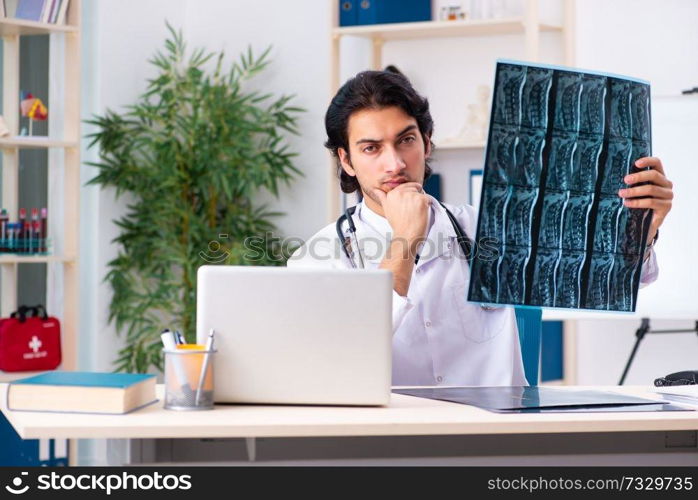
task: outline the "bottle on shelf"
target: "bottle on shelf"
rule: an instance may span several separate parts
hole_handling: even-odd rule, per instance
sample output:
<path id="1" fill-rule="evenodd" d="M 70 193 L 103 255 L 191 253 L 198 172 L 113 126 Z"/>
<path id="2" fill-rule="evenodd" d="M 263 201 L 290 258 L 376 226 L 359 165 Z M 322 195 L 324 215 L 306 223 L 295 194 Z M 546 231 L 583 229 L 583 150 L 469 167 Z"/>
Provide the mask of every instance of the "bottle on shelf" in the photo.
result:
<path id="1" fill-rule="evenodd" d="M 41 250 L 40 240 L 40 236 L 38 231 L 39 225 L 39 208 L 31 208 L 31 220 L 29 229 L 30 237 L 30 246 L 29 253 L 39 253 Z"/>
<path id="2" fill-rule="evenodd" d="M 15 247 L 14 251 L 17 253 L 26 253 L 26 238 L 25 234 L 26 230 L 26 208 L 19 208 L 19 221 L 17 229 L 17 233 L 15 241 Z"/>
<path id="3" fill-rule="evenodd" d="M 30 218 L 27 217 L 27 209 L 19 208 L 18 222 L 11 223 L 9 220 L 9 214 L 7 209 L 0 209 L 0 253 L 29 254 L 44 254 L 48 252 L 47 227 L 47 208 L 32 208 L 30 212 Z"/>
<path id="4" fill-rule="evenodd" d="M 7 244 L 8 233 L 9 215 L 6 209 L 2 209 L 0 212 L 0 252 L 4 252 L 8 251 Z"/>
<path id="5" fill-rule="evenodd" d="M 8 233 L 9 231 L 8 240 L 7 251 L 13 253 L 17 252 L 18 246 L 19 234 L 20 228 L 19 230 L 20 223 L 8 223 Z"/>
<path id="6" fill-rule="evenodd" d="M 33 244 L 32 225 L 30 221 L 25 221 L 22 234 L 22 241 L 21 252 L 27 254 L 33 253 Z"/>
<path id="7" fill-rule="evenodd" d="M 48 252 L 48 244 L 47 221 L 47 208 L 43 207 L 45 208 L 41 208 L 40 214 L 40 235 L 42 243 L 40 247 L 42 252 L 44 253 Z"/>

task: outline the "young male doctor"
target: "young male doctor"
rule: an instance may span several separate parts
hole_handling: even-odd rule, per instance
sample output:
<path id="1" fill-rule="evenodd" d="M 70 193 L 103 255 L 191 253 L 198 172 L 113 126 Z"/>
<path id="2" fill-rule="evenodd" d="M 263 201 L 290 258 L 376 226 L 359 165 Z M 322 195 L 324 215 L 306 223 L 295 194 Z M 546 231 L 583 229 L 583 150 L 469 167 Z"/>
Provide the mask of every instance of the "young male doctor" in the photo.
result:
<path id="1" fill-rule="evenodd" d="M 456 238 L 456 225 L 449 219 L 447 209 L 453 214 L 456 222 L 472 240 L 476 232 L 477 211 L 471 206 L 444 206 L 423 191 L 422 186 L 431 172 L 428 162 L 433 147 L 431 140 L 433 125 L 427 100 L 419 95 L 403 75 L 383 71 L 365 71 L 347 81 L 332 100 L 326 114 L 327 146 L 336 158 L 341 187 L 346 194 L 360 190 L 363 199 L 350 217 L 357 231 L 352 235 L 348 221 L 341 225 L 343 236 L 358 244 L 362 251 L 343 251 L 334 222 L 321 230 L 291 256 L 287 266 L 347 268 L 363 267 L 389 269 L 393 274 L 393 385 L 526 385 L 514 311 L 512 307 L 485 308 L 466 300 L 469 278 L 469 266 Z M 647 243 L 653 242 L 658 228 L 671 207 L 672 183 L 666 179 L 660 159 L 643 157 L 636 165 L 652 169 L 624 178 L 626 184 L 649 181 L 651 185 L 621 190 L 618 195 L 624 198 L 648 196 L 639 200 L 624 200 L 627 207 L 655 209 Z M 652 246 L 648 245 L 642 270 L 641 283 L 645 285 L 655 280 L 658 270 Z"/>

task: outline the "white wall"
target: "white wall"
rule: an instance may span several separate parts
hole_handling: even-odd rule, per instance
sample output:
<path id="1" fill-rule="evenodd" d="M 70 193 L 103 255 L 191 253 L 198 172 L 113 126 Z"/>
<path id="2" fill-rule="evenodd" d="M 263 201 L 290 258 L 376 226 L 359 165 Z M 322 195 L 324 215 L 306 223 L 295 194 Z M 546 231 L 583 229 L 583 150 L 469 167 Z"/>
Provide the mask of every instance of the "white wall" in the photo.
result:
<path id="1" fill-rule="evenodd" d="M 295 180 L 290 187 L 282 187 L 278 200 L 262 195 L 258 201 L 269 203 L 271 208 L 289 214 L 276 220 L 283 235 L 306 239 L 328 222 L 326 218 L 326 192 L 331 168 L 328 155 L 324 147 L 324 114 L 330 99 L 329 59 L 330 55 L 330 3 L 326 0 L 305 0 L 301 2 L 261 2 L 253 0 L 188 0 L 186 4 L 186 39 L 192 48 L 202 46 L 215 51 L 224 49 L 230 60 L 237 60 L 239 54 L 250 46 L 259 54 L 271 44 L 271 62 L 264 73 L 251 82 L 250 87 L 276 95 L 296 94 L 293 104 L 306 109 L 299 119 L 300 136 L 290 138 L 290 149 L 300 154 L 293 162 L 306 176 Z"/>
<path id="2" fill-rule="evenodd" d="M 577 66 L 639 77 L 651 82 L 653 95 L 676 95 L 681 89 L 698 85 L 698 65 L 696 61 L 696 49 L 698 45 L 698 3 L 694 0 L 577 0 Z"/>
<path id="3" fill-rule="evenodd" d="M 635 342 L 635 331 L 641 322 L 617 319 L 608 320 L 586 320 L 577 322 L 577 358 L 578 366 L 577 385 L 614 385 L 618 383 Z M 698 369 L 698 335 L 694 333 L 647 334 L 642 341 L 626 378 L 625 385 L 651 385 L 655 379 L 673 372 Z M 691 329 L 695 326 L 695 321 L 683 320 L 651 320 L 651 329 L 662 330 Z"/>

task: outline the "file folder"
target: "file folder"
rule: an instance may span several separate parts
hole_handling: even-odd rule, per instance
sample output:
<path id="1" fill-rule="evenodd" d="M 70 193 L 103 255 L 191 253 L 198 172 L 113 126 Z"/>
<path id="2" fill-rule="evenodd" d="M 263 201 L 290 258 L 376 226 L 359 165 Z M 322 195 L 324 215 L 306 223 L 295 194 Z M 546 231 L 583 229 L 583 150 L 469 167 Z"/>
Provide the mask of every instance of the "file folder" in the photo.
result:
<path id="1" fill-rule="evenodd" d="M 394 23 L 427 21 L 431 20 L 431 2 L 428 0 L 355 0 L 358 5 L 358 25 L 383 24 Z"/>
<path id="2" fill-rule="evenodd" d="M 339 0 L 339 26 L 351 26 L 356 25 L 358 21 L 358 17 L 356 5 L 360 0 Z"/>

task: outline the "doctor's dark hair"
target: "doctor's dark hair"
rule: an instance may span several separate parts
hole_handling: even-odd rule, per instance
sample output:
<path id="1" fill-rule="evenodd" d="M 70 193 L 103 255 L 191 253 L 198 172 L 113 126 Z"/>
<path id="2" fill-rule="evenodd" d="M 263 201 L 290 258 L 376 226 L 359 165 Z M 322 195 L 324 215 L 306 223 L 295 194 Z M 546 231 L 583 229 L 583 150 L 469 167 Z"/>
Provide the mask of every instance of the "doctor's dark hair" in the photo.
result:
<path id="1" fill-rule="evenodd" d="M 347 81 L 339 90 L 330 103 L 325 116 L 325 124 L 327 136 L 325 147 L 329 149 L 336 161 L 336 166 L 341 188 L 344 193 L 352 193 L 360 189 L 357 178 L 349 175 L 342 169 L 337 149 L 342 148 L 347 152 L 349 160 L 348 128 L 349 118 L 353 113 L 366 109 L 382 109 L 387 107 L 396 106 L 415 119 L 426 148 L 428 142 L 433 147 L 430 139 L 433 131 L 433 122 L 429 109 L 428 100 L 417 93 L 407 78 L 394 68 L 389 71 L 364 71 Z M 425 162 L 425 182 L 432 172 L 430 166 Z"/>

